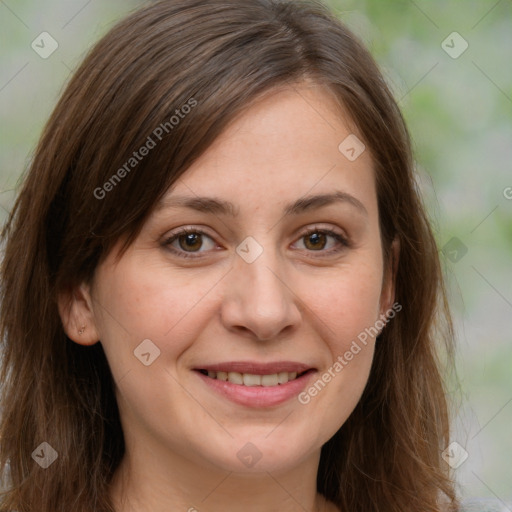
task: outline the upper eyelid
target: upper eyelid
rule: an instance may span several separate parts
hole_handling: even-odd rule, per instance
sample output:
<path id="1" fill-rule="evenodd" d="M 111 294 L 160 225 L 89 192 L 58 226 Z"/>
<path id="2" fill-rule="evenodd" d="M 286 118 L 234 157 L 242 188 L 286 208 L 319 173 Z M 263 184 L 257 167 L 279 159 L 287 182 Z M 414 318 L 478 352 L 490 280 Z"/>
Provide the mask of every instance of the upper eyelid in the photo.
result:
<path id="1" fill-rule="evenodd" d="M 311 226 L 313 227 L 305 227 L 301 228 L 295 232 L 294 236 L 298 237 L 302 237 L 312 232 L 318 231 L 327 232 L 331 232 L 348 240 L 349 237 L 345 230 L 341 228 L 325 227 L 319 226 L 318 223 Z M 163 236 L 164 241 L 184 234 L 193 233 L 198 233 L 209 237 L 215 239 L 215 235 L 209 233 L 207 228 L 190 226 L 176 228 L 171 234 L 167 234 Z"/>

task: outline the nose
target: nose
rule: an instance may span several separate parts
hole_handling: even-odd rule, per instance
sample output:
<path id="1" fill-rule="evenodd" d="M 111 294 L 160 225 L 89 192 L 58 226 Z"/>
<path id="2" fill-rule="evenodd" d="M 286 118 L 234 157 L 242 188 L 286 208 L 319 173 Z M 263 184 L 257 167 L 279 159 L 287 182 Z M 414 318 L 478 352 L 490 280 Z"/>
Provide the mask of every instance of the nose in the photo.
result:
<path id="1" fill-rule="evenodd" d="M 245 334 L 262 341 L 275 339 L 285 331 L 293 331 L 299 324 L 301 320 L 301 315 L 298 298 L 293 291 L 293 286 L 277 259 L 269 250 L 265 250 L 261 256 L 252 263 L 248 263 L 241 258 L 237 256 L 232 269 L 226 277 L 226 286 L 221 309 L 221 320 L 226 329 L 241 334 Z"/>

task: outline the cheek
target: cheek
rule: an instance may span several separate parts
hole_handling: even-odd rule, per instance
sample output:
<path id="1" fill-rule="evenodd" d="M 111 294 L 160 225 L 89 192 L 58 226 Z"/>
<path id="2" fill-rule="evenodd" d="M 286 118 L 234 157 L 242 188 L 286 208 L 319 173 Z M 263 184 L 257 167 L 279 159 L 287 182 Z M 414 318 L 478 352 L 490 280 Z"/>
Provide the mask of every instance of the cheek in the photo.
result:
<path id="1" fill-rule="evenodd" d="M 134 353 L 142 342 L 149 339 L 157 348 L 153 349 L 171 367 L 178 357 L 191 343 L 202 324 L 202 319 L 208 321 L 208 313 L 205 309 L 205 298 L 209 290 L 213 288 L 219 277 L 206 274 L 193 277 L 170 271 L 169 267 L 139 261 L 137 258 L 125 258 L 116 268 L 108 267 L 98 272 L 99 286 L 95 294 L 96 314 L 101 342 L 105 350 L 115 378 L 140 365 Z"/>
<path id="2" fill-rule="evenodd" d="M 348 344 L 366 329 L 374 325 L 379 318 L 382 275 L 380 262 L 377 260 L 371 263 L 338 269 L 325 277 L 315 287 L 315 291 L 307 293 L 307 304 L 324 325 L 324 331 L 334 356 L 344 352 Z"/>
<path id="3" fill-rule="evenodd" d="M 346 420 L 357 404 L 367 382 L 373 358 L 375 339 L 375 325 L 380 313 L 379 308 L 382 277 L 382 267 L 379 259 L 375 258 L 356 265 L 349 265 L 334 272 L 317 283 L 316 292 L 307 294 L 307 305 L 318 319 L 315 328 L 323 339 L 329 351 L 329 360 L 326 366 L 321 369 L 317 378 L 305 392 L 301 399 L 304 404 L 311 402 L 311 407 L 315 407 L 315 414 L 320 414 L 330 434 L 334 433 Z"/>
<path id="4" fill-rule="evenodd" d="M 148 431 L 156 429 L 151 418 L 158 418 L 164 409 L 170 417 L 177 417 L 183 408 L 191 406 L 190 398 L 178 381 L 176 367 L 181 355 L 189 349 L 213 314 L 212 309 L 208 307 L 208 294 L 220 277 L 204 275 L 193 278 L 174 272 L 171 277 L 169 268 L 125 258 L 114 270 L 110 267 L 98 273 L 97 301 L 97 316 L 102 344 L 116 384 L 118 402 L 126 425 L 137 425 Z M 206 414 L 198 408 L 197 414 Z"/>

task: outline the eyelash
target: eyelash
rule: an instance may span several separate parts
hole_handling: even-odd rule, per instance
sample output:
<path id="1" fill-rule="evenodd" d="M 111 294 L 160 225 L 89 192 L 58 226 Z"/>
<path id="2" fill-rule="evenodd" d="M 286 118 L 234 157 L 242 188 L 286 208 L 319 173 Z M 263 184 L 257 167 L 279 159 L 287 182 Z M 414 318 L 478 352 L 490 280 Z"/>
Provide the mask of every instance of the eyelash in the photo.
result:
<path id="1" fill-rule="evenodd" d="M 197 259 L 203 257 L 194 254 L 202 254 L 199 252 L 188 252 L 176 249 L 171 246 L 171 244 L 182 236 L 193 234 L 203 235 L 213 240 L 213 238 L 204 231 L 200 229 L 181 228 L 179 231 L 172 234 L 164 240 L 163 245 L 167 247 L 172 252 L 178 256 L 184 258 L 195 258 Z M 345 249 L 350 247 L 349 241 L 342 235 L 330 229 L 318 228 L 315 227 L 307 231 L 300 236 L 298 240 L 305 238 L 313 234 L 317 233 L 333 237 L 339 244 L 338 248 L 329 250 L 309 251 L 307 252 L 318 252 L 323 254 L 320 256 L 311 256 L 314 257 L 320 257 L 328 255 L 336 254 Z"/>

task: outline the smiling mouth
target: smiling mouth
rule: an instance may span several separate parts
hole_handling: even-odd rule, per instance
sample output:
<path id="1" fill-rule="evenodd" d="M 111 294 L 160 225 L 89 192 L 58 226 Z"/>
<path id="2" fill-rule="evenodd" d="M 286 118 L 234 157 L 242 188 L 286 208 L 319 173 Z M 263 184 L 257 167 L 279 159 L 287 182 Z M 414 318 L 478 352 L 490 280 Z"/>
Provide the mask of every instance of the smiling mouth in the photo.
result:
<path id="1" fill-rule="evenodd" d="M 247 373 L 216 371 L 201 369 L 198 372 L 214 380 L 219 380 L 242 386 L 254 387 L 258 386 L 267 387 L 282 385 L 299 378 L 315 370 L 311 369 L 300 372 L 286 372 L 286 371 L 270 374 L 259 375 Z"/>

